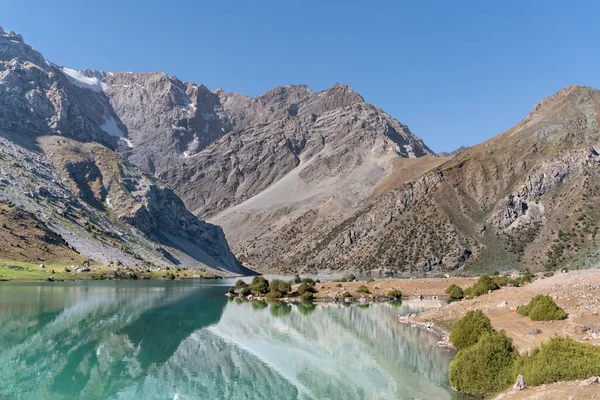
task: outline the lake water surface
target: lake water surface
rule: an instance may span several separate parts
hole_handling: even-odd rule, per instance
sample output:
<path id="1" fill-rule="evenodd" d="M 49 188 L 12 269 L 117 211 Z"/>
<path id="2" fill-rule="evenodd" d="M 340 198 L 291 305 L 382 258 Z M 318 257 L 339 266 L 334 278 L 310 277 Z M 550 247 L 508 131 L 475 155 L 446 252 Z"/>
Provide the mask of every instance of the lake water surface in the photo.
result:
<path id="1" fill-rule="evenodd" d="M 426 332 L 398 323 L 398 315 L 422 310 L 425 303 L 375 304 L 368 307 L 326 304 L 314 306 L 273 303 L 229 301 L 224 295 L 233 281 L 157 282 L 0 283 L 0 399 L 358 399 L 450 399 L 451 393 L 447 380 L 448 366 L 452 353 L 436 346 L 437 338 Z"/>

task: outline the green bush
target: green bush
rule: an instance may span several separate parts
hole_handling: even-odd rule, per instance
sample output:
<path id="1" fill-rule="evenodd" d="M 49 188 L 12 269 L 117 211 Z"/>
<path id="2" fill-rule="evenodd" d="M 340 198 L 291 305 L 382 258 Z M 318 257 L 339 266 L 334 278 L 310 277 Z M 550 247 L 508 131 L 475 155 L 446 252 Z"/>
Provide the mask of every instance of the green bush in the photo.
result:
<path id="1" fill-rule="evenodd" d="M 503 287 L 507 286 L 509 281 L 509 277 L 505 276 L 494 276 L 492 279 L 499 287 Z"/>
<path id="2" fill-rule="evenodd" d="M 566 318 L 567 316 L 563 309 L 557 306 L 551 296 L 537 295 L 527 305 L 518 307 L 517 311 L 520 315 L 527 316 L 532 320 L 537 321 L 561 320 Z"/>
<path id="3" fill-rule="evenodd" d="M 485 333 L 475 345 L 459 351 L 455 358 L 451 361 L 449 369 L 449 377 L 452 387 L 463 393 L 480 396 L 505 390 L 514 380 L 514 364 L 518 357 L 518 353 L 515 349 L 510 338 L 503 334 L 494 331 Z"/>
<path id="4" fill-rule="evenodd" d="M 402 298 L 402 294 L 401 290 L 392 290 L 388 292 L 388 297 L 393 298 L 391 299 L 399 300 Z"/>
<path id="5" fill-rule="evenodd" d="M 275 299 L 282 298 L 283 296 L 283 294 L 281 292 L 277 291 L 269 291 L 265 296 L 265 298 L 271 298 Z"/>
<path id="6" fill-rule="evenodd" d="M 343 298 L 352 297 L 352 295 L 347 291 L 343 293 L 342 296 Z"/>
<path id="7" fill-rule="evenodd" d="M 527 272 L 526 272 L 519 278 L 520 284 L 532 282 L 532 277 L 531 273 Z"/>
<path id="8" fill-rule="evenodd" d="M 301 299 L 307 301 L 313 300 L 314 296 L 312 292 L 308 291 L 306 291 L 299 297 L 303 298 Z"/>
<path id="9" fill-rule="evenodd" d="M 307 292 L 312 293 L 316 292 L 316 289 L 312 286 L 306 283 L 303 283 L 299 285 L 297 289 L 298 294 L 301 296 Z"/>
<path id="10" fill-rule="evenodd" d="M 446 288 L 444 292 L 449 295 L 452 290 L 456 287 L 458 286 L 455 284 L 451 284 L 450 286 Z"/>
<path id="11" fill-rule="evenodd" d="M 367 286 L 363 285 L 361 285 L 357 290 L 356 288 L 356 292 L 363 293 L 369 293 L 369 290 Z"/>
<path id="12" fill-rule="evenodd" d="M 302 283 L 306 284 L 310 286 L 314 286 L 316 283 L 313 279 L 309 278 L 304 278 L 303 280 L 302 278 Z"/>
<path id="13" fill-rule="evenodd" d="M 500 288 L 488 275 L 484 275 L 471 287 L 470 296 L 472 297 L 479 296 L 487 293 L 491 290 L 496 290 Z"/>
<path id="14" fill-rule="evenodd" d="M 515 364 L 515 374 L 522 374 L 527 385 L 534 386 L 562 381 L 585 379 L 600 375 L 600 347 L 589 344 L 580 343 L 568 338 L 552 338 L 550 341 L 533 350 L 530 354 L 521 356 Z"/>
<path id="15" fill-rule="evenodd" d="M 235 293 L 235 289 L 233 287 L 229 287 L 228 289 L 228 293 L 230 294 L 234 294 Z"/>
<path id="16" fill-rule="evenodd" d="M 463 289 L 459 286 L 455 285 L 454 286 L 450 292 L 448 293 L 450 302 L 451 301 L 455 301 L 463 299 L 464 297 Z"/>
<path id="17" fill-rule="evenodd" d="M 353 282 L 352 281 L 356 280 L 356 278 L 354 274 L 350 274 L 346 276 L 346 280 L 349 282 Z"/>
<path id="18" fill-rule="evenodd" d="M 299 275 L 296 274 L 294 278 L 294 283 L 297 284 L 301 283 L 301 279 Z"/>
<path id="19" fill-rule="evenodd" d="M 464 299 L 465 298 L 471 298 L 472 296 L 472 287 L 468 287 L 463 290 Z"/>
<path id="20" fill-rule="evenodd" d="M 252 282 L 249 286 L 250 288 L 253 292 L 257 292 L 261 294 L 264 294 L 268 292 L 269 288 L 269 282 L 265 278 L 261 276 L 256 276 L 258 277 L 254 277 Z"/>
<path id="21" fill-rule="evenodd" d="M 238 279 L 236 282 L 235 287 L 239 289 L 243 288 L 248 286 L 246 282 L 245 283 L 242 279 Z"/>
<path id="22" fill-rule="evenodd" d="M 284 281 L 278 279 L 274 279 L 270 284 L 269 286 L 269 290 L 279 292 L 284 295 L 289 293 L 290 291 L 291 293 L 291 285 L 288 283 Z"/>
<path id="23" fill-rule="evenodd" d="M 512 286 L 517 287 L 521 285 L 521 281 L 517 279 L 510 278 L 508 281 L 508 285 Z"/>
<path id="24" fill-rule="evenodd" d="M 247 287 L 243 287 L 240 291 L 240 294 L 243 296 L 247 296 L 251 294 L 251 292 L 250 288 L 246 286 Z"/>
<path id="25" fill-rule="evenodd" d="M 450 340 L 454 347 L 459 350 L 476 344 L 483 335 L 494 331 L 494 330 L 488 317 L 481 310 L 474 310 L 468 312 L 465 316 L 457 321 L 451 331 Z"/>
<path id="26" fill-rule="evenodd" d="M 375 281 L 375 279 L 371 277 L 371 279 L 370 277 L 367 281 L 367 283 L 371 283 Z"/>

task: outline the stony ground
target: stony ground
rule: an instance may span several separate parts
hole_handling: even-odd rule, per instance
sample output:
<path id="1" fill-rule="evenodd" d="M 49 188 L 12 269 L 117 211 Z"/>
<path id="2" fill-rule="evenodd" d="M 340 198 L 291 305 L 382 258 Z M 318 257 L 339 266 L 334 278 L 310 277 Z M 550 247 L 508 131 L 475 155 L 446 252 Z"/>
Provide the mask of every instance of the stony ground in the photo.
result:
<path id="1" fill-rule="evenodd" d="M 532 400 L 553 399 L 568 400 L 600 399 L 600 384 L 596 383 L 586 387 L 580 387 L 580 381 L 571 381 L 569 382 L 562 382 L 536 387 L 528 388 L 522 391 L 513 392 L 511 389 L 497 396 L 496 399 L 513 400 Z"/>

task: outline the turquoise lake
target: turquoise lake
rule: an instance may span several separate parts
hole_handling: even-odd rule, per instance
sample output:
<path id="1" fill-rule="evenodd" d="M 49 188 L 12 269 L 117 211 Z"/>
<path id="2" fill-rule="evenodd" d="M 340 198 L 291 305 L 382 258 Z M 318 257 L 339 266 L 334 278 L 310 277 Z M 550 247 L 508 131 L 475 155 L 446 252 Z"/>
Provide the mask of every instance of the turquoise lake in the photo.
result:
<path id="1" fill-rule="evenodd" d="M 438 347 L 436 337 L 422 330 L 398 323 L 398 315 L 424 310 L 426 302 L 406 302 L 401 305 L 384 303 L 367 306 L 326 304 L 313 306 L 276 303 L 230 301 L 224 294 L 233 281 L 225 279 L 217 281 L 141 282 L 6 283 L 0 284 L 0 399 L 365 399 L 451 399 L 451 391 L 447 380 L 448 366 L 453 352 Z"/>

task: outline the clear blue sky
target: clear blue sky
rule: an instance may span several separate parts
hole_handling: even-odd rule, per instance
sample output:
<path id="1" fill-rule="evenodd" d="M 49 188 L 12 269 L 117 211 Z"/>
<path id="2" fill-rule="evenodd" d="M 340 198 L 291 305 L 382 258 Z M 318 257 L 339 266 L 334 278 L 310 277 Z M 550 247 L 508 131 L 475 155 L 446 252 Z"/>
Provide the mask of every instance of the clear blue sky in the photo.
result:
<path id="1" fill-rule="evenodd" d="M 215 88 L 256 96 L 278 85 L 305 83 L 315 90 L 322 90 L 337 82 L 345 83 L 407 125 L 435 151 L 450 150 L 462 144 L 472 145 L 492 137 L 520 121 L 539 100 L 573 83 L 600 88 L 600 1 L 479 0 L 345 1 L 317 0 L 313 1 L 261 0 L 227 1 L 140 1 L 128 0 L 80 1 L 0 0 L 0 26 L 20 33 L 52 62 L 78 69 L 91 68 L 109 71 L 160 71 Z"/>

